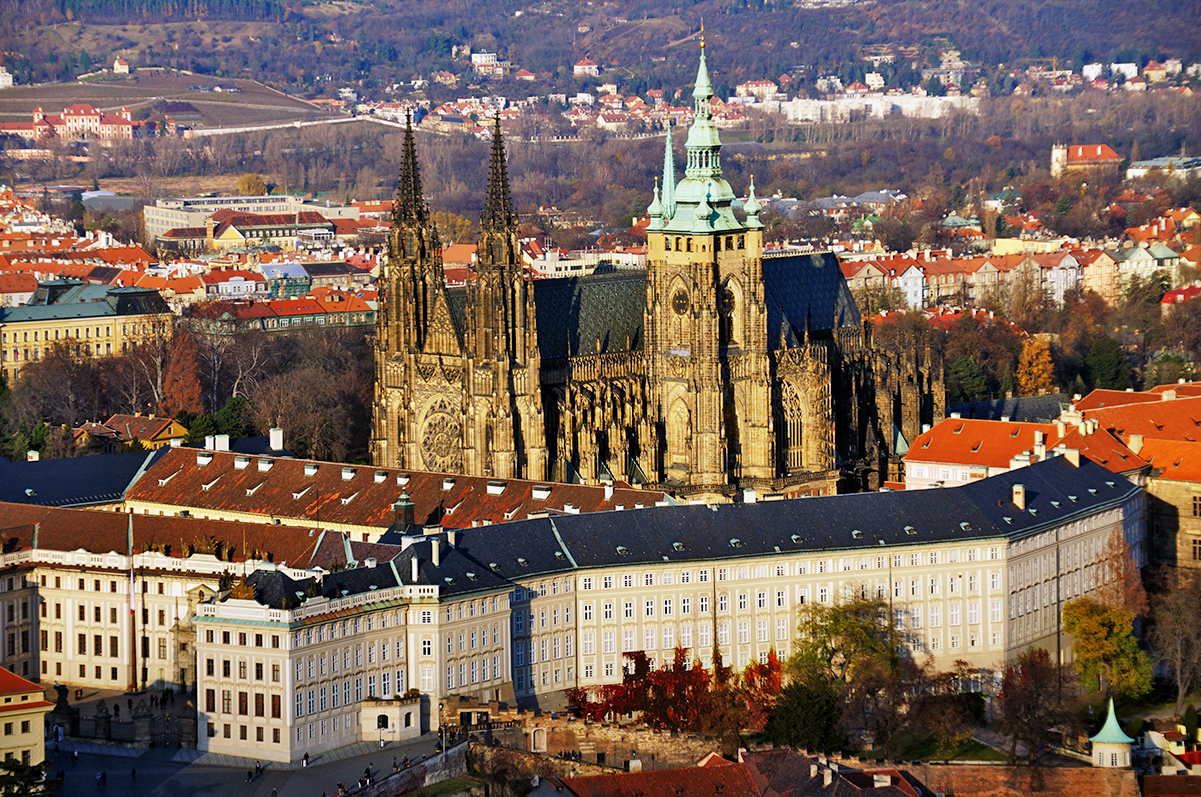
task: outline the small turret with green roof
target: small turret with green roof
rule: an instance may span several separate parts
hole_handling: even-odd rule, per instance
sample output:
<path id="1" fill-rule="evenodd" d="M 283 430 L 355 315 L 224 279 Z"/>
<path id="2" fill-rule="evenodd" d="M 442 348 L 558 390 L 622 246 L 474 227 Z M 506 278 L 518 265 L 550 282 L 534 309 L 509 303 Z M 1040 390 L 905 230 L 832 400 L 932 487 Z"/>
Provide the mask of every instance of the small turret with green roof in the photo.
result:
<path id="1" fill-rule="evenodd" d="M 1123 732 L 1116 716 L 1113 698 L 1108 700 L 1108 712 L 1106 720 L 1100 731 L 1089 739 L 1092 744 L 1092 762 L 1094 767 L 1111 768 L 1130 767 L 1130 746 L 1135 740 Z"/>

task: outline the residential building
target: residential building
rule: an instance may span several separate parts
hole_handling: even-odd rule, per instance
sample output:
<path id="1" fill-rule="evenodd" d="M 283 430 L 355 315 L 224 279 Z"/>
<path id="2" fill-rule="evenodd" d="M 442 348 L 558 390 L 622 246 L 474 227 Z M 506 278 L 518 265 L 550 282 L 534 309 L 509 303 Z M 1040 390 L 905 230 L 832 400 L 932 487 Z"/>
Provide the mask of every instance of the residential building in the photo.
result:
<path id="1" fill-rule="evenodd" d="M 10 383 L 18 378 L 24 363 L 40 360 L 55 346 L 63 346 L 76 357 L 94 357 L 125 353 L 141 341 L 172 334 L 174 319 L 169 308 L 156 291 L 142 288 L 117 288 L 65 280 L 40 284 L 33 299 L 25 306 L 0 309 L 0 370 Z"/>
<path id="2" fill-rule="evenodd" d="M 1135 439 L 1131 444 L 1150 465 L 1151 471 L 1146 487 L 1148 495 L 1148 534 L 1152 559 L 1167 566 L 1201 569 L 1201 442 L 1147 439 Z"/>
<path id="3" fill-rule="evenodd" d="M 1121 297 L 1122 285 L 1118 260 L 1105 250 L 1095 249 L 1079 253 L 1076 257 L 1081 266 L 1081 286 L 1084 291 L 1090 291 L 1098 295 L 1110 306 L 1116 306 Z"/>
<path id="4" fill-rule="evenodd" d="M 1058 178 L 1070 171 L 1090 170 L 1105 171 L 1116 171 L 1123 159 L 1107 144 L 1074 145 L 1068 146 L 1057 144 L 1052 147 L 1051 160 L 1051 178 Z"/>
<path id="5" fill-rule="evenodd" d="M 221 266 L 199 276 L 205 287 L 206 299 L 210 301 L 237 300 L 241 299 L 258 300 L 268 298 L 268 283 L 265 277 L 260 273 Z"/>
<path id="6" fill-rule="evenodd" d="M 577 77 L 595 77 L 599 75 L 600 67 L 589 59 L 585 58 L 573 64 L 573 75 Z"/>
<path id="7" fill-rule="evenodd" d="M 44 699 L 43 687 L 4 669 L 0 669 L 0 723 L 3 727 L 3 734 L 0 738 L 0 756 L 5 760 L 15 760 L 27 765 L 38 765 L 45 759 L 45 714 L 54 704 Z"/>
<path id="8" fill-rule="evenodd" d="M 31 274 L 23 273 L 0 273 L 0 307 L 17 307 L 23 305 L 31 299 L 36 291 L 38 283 L 37 278 Z"/>
<path id="9" fill-rule="evenodd" d="M 148 449 L 155 450 L 167 446 L 178 446 L 183 442 L 188 430 L 171 417 L 157 417 L 153 414 L 145 416 L 141 415 L 115 414 L 102 424 L 113 431 L 116 440 L 122 443 L 129 443 L 136 440 Z"/>
<path id="10" fill-rule="evenodd" d="M 171 230 L 179 228 L 204 228 L 209 216 L 220 210 L 228 210 L 240 213 L 263 214 L 296 214 L 306 211 L 314 212 L 329 220 L 340 219 L 360 219 L 359 209 L 353 205 L 338 205 L 323 201 L 314 201 L 291 195 L 276 194 L 259 196 L 213 196 L 160 198 L 152 205 L 147 205 L 143 210 L 143 221 L 148 239 L 164 236 Z"/>
<path id="11" fill-rule="evenodd" d="M 1089 424 L 1045 423 L 1020 423 L 1011 421 L 968 419 L 953 416 L 925 431 L 913 441 L 905 457 L 905 489 L 924 489 L 934 487 L 955 487 L 1021 468 L 1048 458 L 1078 452 L 1113 472 L 1141 484 L 1148 465 L 1108 431 L 1094 428 Z"/>
<path id="12" fill-rule="evenodd" d="M 0 89 L 11 88 L 14 84 L 13 75 L 7 71 L 6 67 L 0 66 Z"/>

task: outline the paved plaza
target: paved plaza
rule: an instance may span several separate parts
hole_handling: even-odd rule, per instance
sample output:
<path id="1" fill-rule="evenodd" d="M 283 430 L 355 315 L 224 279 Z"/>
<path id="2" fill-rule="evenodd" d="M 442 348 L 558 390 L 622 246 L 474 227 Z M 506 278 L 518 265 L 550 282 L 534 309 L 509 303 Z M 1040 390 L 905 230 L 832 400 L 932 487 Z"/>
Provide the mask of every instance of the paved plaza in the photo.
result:
<path id="1" fill-rule="evenodd" d="M 145 750 L 69 738 L 60 743 L 47 741 L 47 759 L 54 759 L 51 774 L 60 769 L 65 777 L 58 793 L 62 797 L 125 797 L 129 795 L 164 797 L 306 797 L 334 796 L 339 781 L 352 788 L 368 768 L 375 779 L 391 775 L 394 759 L 399 765 L 406 755 L 412 762 L 435 755 L 437 733 L 428 733 L 418 739 L 401 742 L 364 742 L 312 758 L 308 766 L 264 762 L 264 770 L 248 782 L 246 773 L 253 768 L 254 759 L 203 753 L 197 750 L 152 748 Z M 71 692 L 71 705 L 80 709 L 81 716 L 91 717 L 100 699 L 111 708 L 115 701 L 120 701 L 122 718 L 126 715 L 129 696 L 125 692 L 85 690 L 82 700 L 76 701 Z M 155 709 L 155 713 L 183 714 L 183 698 L 177 698 L 174 705 Z M 149 698 L 149 692 L 132 696 L 135 704 Z M 105 785 L 98 785 L 97 775 L 105 773 Z M 72 761 L 72 752 L 78 752 L 77 760 Z M 50 699 L 54 699 L 54 689 L 49 689 Z"/>

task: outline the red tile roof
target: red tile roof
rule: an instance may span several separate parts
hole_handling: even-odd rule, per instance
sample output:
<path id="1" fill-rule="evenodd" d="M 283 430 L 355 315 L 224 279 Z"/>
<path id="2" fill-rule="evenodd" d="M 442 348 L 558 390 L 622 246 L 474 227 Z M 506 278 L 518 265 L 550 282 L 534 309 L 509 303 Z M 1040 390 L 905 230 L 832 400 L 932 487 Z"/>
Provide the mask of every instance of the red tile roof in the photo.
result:
<path id="1" fill-rule="evenodd" d="M 1147 440 L 1155 439 L 1193 442 L 1201 441 L 1201 397 L 1183 397 L 1150 405 L 1143 403 L 1101 408 L 1084 412 L 1085 419 L 1097 419 L 1101 428 L 1108 430 L 1128 443 L 1131 435 L 1140 434 Z"/>
<path id="2" fill-rule="evenodd" d="M 5 669 L 0 668 L 0 695 L 12 695 L 33 692 L 42 692 L 43 687 L 38 684 L 21 677 Z"/>
<path id="3" fill-rule="evenodd" d="M 1146 440 L 1139 452 L 1140 457 L 1150 463 L 1155 475 L 1161 479 L 1176 481 L 1201 482 L 1201 442 L 1185 442 L 1166 440 Z"/>
<path id="4" fill-rule="evenodd" d="M 1105 389 L 1096 389 L 1090 393 L 1074 403 L 1076 409 L 1082 411 L 1114 406 L 1163 401 L 1162 395 L 1140 392 Z"/>
<path id="5" fill-rule="evenodd" d="M 1067 159 L 1068 165 L 1079 165 L 1109 163 L 1118 163 L 1123 159 L 1110 146 L 1104 144 L 1100 145 L 1073 145 L 1068 148 Z"/>
<path id="6" fill-rule="evenodd" d="M 139 415 L 115 414 L 106 421 L 104 425 L 115 431 L 121 441 L 126 442 L 136 438 L 143 441 L 153 440 L 159 435 L 170 428 L 173 422 L 171 418 L 143 416 Z"/>
<path id="7" fill-rule="evenodd" d="M 5 551 L 31 549 L 35 532 L 39 549 L 63 551 L 85 550 L 92 553 L 113 553 L 124 554 L 128 552 L 128 524 L 132 516 L 134 552 L 149 550 L 151 546 L 165 546 L 166 555 L 185 559 L 188 551 L 180 549 L 199 540 L 216 539 L 229 551 L 232 562 L 242 561 L 246 558 L 243 546 L 252 551 L 261 551 L 272 562 L 286 562 L 295 567 L 307 566 L 320 540 L 320 532 L 294 527 L 166 516 L 128 514 L 19 504 L 0 503 L 0 517 L 7 528 L 0 532 L 5 541 Z M 194 450 L 177 449 L 192 454 Z"/>
<path id="8" fill-rule="evenodd" d="M 1057 424 L 1052 424 L 948 418 L 917 437 L 903 458 L 907 462 L 951 463 L 990 468 L 1008 468 L 1014 459 L 1024 455 L 1033 462 L 1036 432 L 1041 432 L 1044 446 L 1049 454 L 1061 441 L 1067 448 L 1076 450 L 1115 473 L 1127 473 L 1142 468 L 1144 463 L 1123 444 L 1106 431 L 1101 430 L 1085 436 L 1072 424 L 1065 425 L 1064 435 L 1060 436 Z"/>
<path id="9" fill-rule="evenodd" d="M 168 450 L 128 491 L 126 500 L 206 510 L 235 512 L 264 517 L 264 523 L 274 517 L 302 519 L 318 527 L 339 524 L 383 530 L 389 528 L 397 517 L 393 505 L 404 492 L 414 504 L 414 521 L 418 524 L 459 528 L 524 519 L 532 512 L 548 511 L 553 514 L 614 510 L 619 505 L 632 509 L 637 503 L 649 507 L 665 499 L 662 492 L 615 485 L 608 497 L 604 486 L 501 479 L 289 459 L 258 457 L 244 458 L 229 452 L 201 452 L 186 447 Z M 212 454 L 209 464 L 198 464 L 201 454 Z M 271 467 L 260 471 L 260 463 Z"/>

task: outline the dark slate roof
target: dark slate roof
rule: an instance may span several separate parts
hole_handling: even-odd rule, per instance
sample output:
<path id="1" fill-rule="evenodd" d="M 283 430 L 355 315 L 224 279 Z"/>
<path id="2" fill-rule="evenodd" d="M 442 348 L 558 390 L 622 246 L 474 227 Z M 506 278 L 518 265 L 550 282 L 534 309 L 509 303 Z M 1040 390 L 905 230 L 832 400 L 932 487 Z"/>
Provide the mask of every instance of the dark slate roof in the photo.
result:
<path id="1" fill-rule="evenodd" d="M 643 338 L 642 324 L 646 298 L 646 272 L 619 271 L 588 276 L 533 281 L 539 348 L 543 359 L 557 359 L 580 354 L 595 354 L 597 338 L 601 340 L 601 353 L 627 351 L 626 340 L 630 341 L 629 350 L 641 350 Z M 447 296 L 452 315 L 459 330 L 466 330 L 466 287 L 447 288 Z"/>
<path id="2" fill-rule="evenodd" d="M 520 580 L 583 568 L 623 567 L 670 562 L 708 562 L 792 553 L 807 555 L 822 552 L 866 552 L 878 550 L 880 545 L 901 546 L 938 542 L 1002 540 L 1038 532 L 1048 526 L 1125 501 L 1140 488 L 1085 458 L 1078 468 L 1061 456 L 957 488 L 860 494 L 754 503 L 662 507 L 542 518 L 456 531 L 454 548 L 442 545 L 439 567 L 432 564 L 431 538 L 417 538 L 406 548 L 394 547 L 393 563 L 404 584 L 411 583 L 411 558 L 419 560 L 419 583 L 439 586 L 442 597 L 509 589 Z M 1025 484 L 1027 509 L 1021 512 L 1012 502 L 1013 484 Z M 376 579 L 384 577 L 381 546 L 376 546 Z"/>
<path id="3" fill-rule="evenodd" d="M 618 270 L 588 276 L 533 281 L 538 338 L 542 358 L 547 360 L 597 353 L 597 340 L 602 354 L 643 348 L 643 322 L 646 303 L 646 272 Z M 833 253 L 770 255 L 762 260 L 768 311 L 769 345 L 776 346 L 783 327 L 786 347 L 798 346 L 807 324 L 813 333 L 860 325 L 859 313 Z M 447 289 L 450 307 L 459 330 L 465 329 L 466 288 Z"/>
<path id="4" fill-rule="evenodd" d="M 123 499 L 126 491 L 158 452 L 136 452 L 14 463 L 0 458 L 0 501 L 6 502 L 65 507 L 119 501 Z"/>
<path id="5" fill-rule="evenodd" d="M 948 412 L 958 412 L 962 418 L 975 419 L 1000 420 L 1003 416 L 1014 422 L 1050 423 L 1057 420 L 1070 402 L 1069 398 L 1062 394 L 1047 394 L 1045 395 L 987 400 L 954 404 L 949 407 Z"/>
<path id="6" fill-rule="evenodd" d="M 841 273 L 836 257 L 831 252 L 818 253 L 767 255 L 762 260 L 763 277 L 768 308 L 767 326 L 769 347 L 777 348 L 782 330 L 786 349 L 798 346 L 807 325 L 810 332 L 827 332 L 833 329 L 860 326 L 858 309 Z"/>
<path id="7" fill-rule="evenodd" d="M 388 561 L 377 562 L 377 567 L 361 567 L 329 574 L 323 579 L 321 591 L 325 597 L 332 599 L 341 597 L 346 594 L 359 594 L 382 589 L 393 588 L 402 585 L 399 576 Z"/>
<path id="8" fill-rule="evenodd" d="M 534 290 L 539 348 L 544 359 L 555 359 L 575 355 L 597 354 L 597 340 L 601 341 L 599 354 L 642 349 L 643 340 L 643 322 L 646 303 L 646 271 L 620 271 L 601 275 L 534 281 Z"/>
<path id="9" fill-rule="evenodd" d="M 273 608 L 289 610 L 294 609 L 302 605 L 308 597 L 315 597 L 319 592 L 315 577 L 299 580 L 293 579 L 280 570 L 258 570 L 246 577 L 246 583 L 254 588 L 255 598 L 259 603 Z"/>

